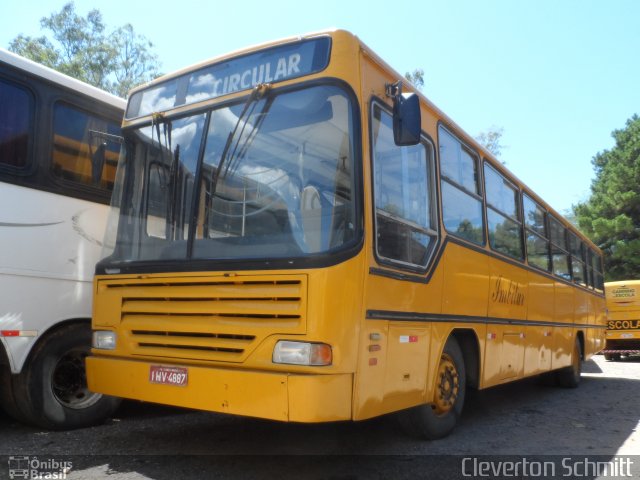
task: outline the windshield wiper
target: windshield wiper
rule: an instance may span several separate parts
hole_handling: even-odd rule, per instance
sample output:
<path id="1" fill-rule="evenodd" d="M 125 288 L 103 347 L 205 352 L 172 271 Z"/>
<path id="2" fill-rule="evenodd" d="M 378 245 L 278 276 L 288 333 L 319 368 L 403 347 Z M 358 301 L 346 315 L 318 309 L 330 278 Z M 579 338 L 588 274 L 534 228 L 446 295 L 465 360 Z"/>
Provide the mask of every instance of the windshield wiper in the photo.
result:
<path id="1" fill-rule="evenodd" d="M 161 181 L 161 185 L 170 188 L 166 214 L 167 222 L 167 238 L 174 238 L 176 230 L 176 215 L 177 209 L 175 203 L 177 192 L 177 177 L 179 172 L 178 168 L 180 161 L 180 149 L 178 144 L 174 152 L 172 148 L 172 121 L 168 119 L 161 113 L 153 113 L 151 128 L 152 132 L 151 137 L 151 145 L 153 148 L 154 132 L 157 136 L 162 167 L 160 171 L 165 172 L 165 165 L 169 164 L 169 172 L 167 181 Z M 170 154 L 169 161 L 166 161 L 166 153 Z M 161 123 L 163 126 L 162 136 L 160 128 Z"/>
<path id="2" fill-rule="evenodd" d="M 271 84 L 258 84 L 253 89 L 246 101 L 234 127 L 228 136 L 223 150 L 221 154 L 216 173 L 212 183 L 210 197 L 212 200 L 217 189 L 218 181 L 221 176 L 225 176 L 236 153 L 245 129 L 248 123 L 248 119 L 258 103 L 271 88 Z M 229 154 L 231 147 L 237 137 L 233 150 Z M 236 134 L 242 124 L 239 135 Z M 256 124 L 254 131 L 258 128 Z M 229 164 L 227 167 L 227 161 Z"/>

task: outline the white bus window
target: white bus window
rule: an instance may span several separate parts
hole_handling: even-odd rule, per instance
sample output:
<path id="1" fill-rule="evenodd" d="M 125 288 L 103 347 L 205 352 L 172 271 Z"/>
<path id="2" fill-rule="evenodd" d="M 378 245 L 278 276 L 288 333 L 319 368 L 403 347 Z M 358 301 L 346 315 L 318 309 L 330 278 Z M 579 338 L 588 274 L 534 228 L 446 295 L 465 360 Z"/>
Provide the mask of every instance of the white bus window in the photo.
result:
<path id="1" fill-rule="evenodd" d="M 120 147 L 118 143 L 105 140 L 101 133 L 119 135 L 119 128 L 117 124 L 89 114 L 65 104 L 58 103 L 54 107 L 53 156 L 52 160 L 53 174 L 59 178 L 88 185 L 93 185 L 112 190 Z M 96 158 L 99 154 L 104 156 L 104 162 L 100 163 L 101 171 L 95 172 Z"/>
<path id="2" fill-rule="evenodd" d="M 28 165 L 28 152 L 30 142 L 34 100 L 32 96 L 27 90 L 7 82 L 0 80 L 0 165 L 22 169 Z"/>

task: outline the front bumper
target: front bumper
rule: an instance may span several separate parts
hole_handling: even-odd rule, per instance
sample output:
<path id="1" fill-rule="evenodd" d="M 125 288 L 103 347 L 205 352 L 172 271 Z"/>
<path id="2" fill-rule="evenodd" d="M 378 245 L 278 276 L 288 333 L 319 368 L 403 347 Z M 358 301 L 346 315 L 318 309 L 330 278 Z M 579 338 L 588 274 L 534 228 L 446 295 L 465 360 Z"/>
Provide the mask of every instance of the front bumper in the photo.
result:
<path id="1" fill-rule="evenodd" d="M 149 382 L 151 365 L 164 365 L 160 362 L 156 363 L 117 358 L 91 356 L 86 359 L 88 386 L 91 391 L 124 398 L 195 409 L 285 421 L 310 423 L 352 419 L 352 392 L 353 374 L 329 374 L 325 375 L 297 374 L 282 372 L 252 371 L 239 369 L 199 366 L 179 366 L 188 368 L 188 380 L 185 386 L 166 385 Z M 179 365 L 171 364 L 165 366 L 174 367 Z"/>

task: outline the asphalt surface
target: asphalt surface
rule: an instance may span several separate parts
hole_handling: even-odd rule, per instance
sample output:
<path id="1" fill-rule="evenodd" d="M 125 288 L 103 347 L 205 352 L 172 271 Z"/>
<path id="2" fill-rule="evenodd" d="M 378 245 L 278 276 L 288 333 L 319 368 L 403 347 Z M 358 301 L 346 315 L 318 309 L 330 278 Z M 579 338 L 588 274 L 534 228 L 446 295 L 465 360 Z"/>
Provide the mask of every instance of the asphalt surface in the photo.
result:
<path id="1" fill-rule="evenodd" d="M 347 479 L 392 478 L 484 478 L 470 458 L 484 461 L 517 462 L 523 469 L 517 478 L 534 477 L 526 461 L 555 462 L 554 478 L 622 478 L 585 470 L 571 469 L 571 465 L 589 466 L 586 458 L 609 462 L 609 466 L 623 468 L 622 459 L 632 463 L 631 473 L 640 475 L 640 359 L 607 363 L 601 355 L 584 364 L 582 383 L 576 390 L 545 386 L 535 379 L 528 379 L 479 392 L 469 392 L 462 418 L 453 433 L 445 439 L 430 442 L 409 437 L 400 429 L 393 415 L 362 422 L 347 422 L 313 425 L 290 424 L 177 409 L 136 402 L 124 402 L 116 416 L 97 427 L 65 432 L 48 432 L 20 425 L 0 411 L 0 478 L 50 478 L 126 480 L 196 478 L 288 478 Z M 8 468 L 20 466 L 19 460 L 32 466 L 27 477 Z M 503 469 L 492 473 L 492 478 L 514 478 Z"/>

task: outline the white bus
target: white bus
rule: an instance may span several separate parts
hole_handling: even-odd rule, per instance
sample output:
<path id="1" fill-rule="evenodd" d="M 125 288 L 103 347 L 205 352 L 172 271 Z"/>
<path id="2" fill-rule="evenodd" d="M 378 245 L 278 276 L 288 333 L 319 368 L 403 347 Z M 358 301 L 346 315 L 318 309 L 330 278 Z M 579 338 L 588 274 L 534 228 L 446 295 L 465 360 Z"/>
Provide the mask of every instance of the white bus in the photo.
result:
<path id="1" fill-rule="evenodd" d="M 45 428 L 56 429 L 77 428 L 95 423 L 111 413 L 119 402 L 114 398 L 92 393 L 87 389 L 84 358 L 89 351 L 92 283 L 95 263 L 99 259 L 106 218 L 120 147 L 120 125 L 126 101 L 7 51 L 0 49 L 0 401 L 5 411 L 18 420 Z"/>

